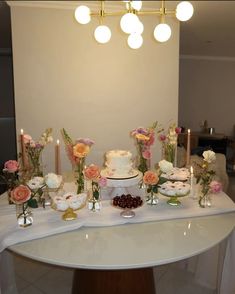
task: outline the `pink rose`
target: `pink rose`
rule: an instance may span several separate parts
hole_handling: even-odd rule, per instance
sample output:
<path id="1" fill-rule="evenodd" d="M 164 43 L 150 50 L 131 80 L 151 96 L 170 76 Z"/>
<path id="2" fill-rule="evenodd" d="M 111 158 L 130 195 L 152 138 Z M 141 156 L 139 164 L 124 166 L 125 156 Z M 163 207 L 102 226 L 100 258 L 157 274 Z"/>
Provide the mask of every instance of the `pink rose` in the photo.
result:
<path id="1" fill-rule="evenodd" d="M 90 148 L 95 142 L 94 141 L 88 138 L 80 138 L 76 140 L 76 145 L 78 143 L 82 143 L 89 146 Z"/>
<path id="2" fill-rule="evenodd" d="M 4 166 L 4 170 L 5 170 L 10 173 L 14 173 L 15 172 L 19 169 L 19 165 L 17 161 L 13 160 L 8 160 L 10 161 L 5 162 Z"/>
<path id="3" fill-rule="evenodd" d="M 146 171 L 144 174 L 143 180 L 145 184 L 150 185 L 154 185 L 158 183 L 159 179 L 158 175 L 154 172 L 150 171 Z"/>
<path id="4" fill-rule="evenodd" d="M 99 167 L 93 164 L 92 164 L 86 168 L 84 172 L 85 175 L 87 179 L 92 180 L 97 180 L 100 176 L 100 171 Z"/>
<path id="5" fill-rule="evenodd" d="M 216 181 L 212 181 L 209 186 L 210 186 L 210 191 L 213 193 L 218 193 L 222 191 L 222 185 L 221 183 Z"/>
<path id="6" fill-rule="evenodd" d="M 162 134 L 160 136 L 159 134 L 159 139 L 162 143 L 163 142 L 166 140 L 166 135 Z"/>
<path id="7" fill-rule="evenodd" d="M 180 134 L 181 132 L 181 128 L 180 127 L 176 127 L 175 130 L 176 134 Z"/>
<path id="8" fill-rule="evenodd" d="M 27 186 L 23 185 L 19 185 L 11 191 L 11 199 L 14 203 L 18 204 L 22 204 L 26 202 L 30 199 L 31 195 L 31 191 L 30 190 Z"/>
<path id="9" fill-rule="evenodd" d="M 107 184 L 107 178 L 103 177 L 100 177 L 98 183 L 100 187 L 105 187 Z"/>
<path id="10" fill-rule="evenodd" d="M 23 138 L 24 136 L 24 143 L 26 144 L 31 143 L 29 142 L 33 139 L 32 138 L 30 135 L 26 134 L 24 134 Z"/>
<path id="11" fill-rule="evenodd" d="M 151 157 L 151 151 L 148 149 L 147 149 L 143 151 L 142 154 L 143 158 L 148 159 L 152 158 Z"/>
<path id="12" fill-rule="evenodd" d="M 148 146 L 149 146 L 153 145 L 155 140 L 154 133 L 150 133 L 149 138 L 149 140 L 144 144 Z"/>

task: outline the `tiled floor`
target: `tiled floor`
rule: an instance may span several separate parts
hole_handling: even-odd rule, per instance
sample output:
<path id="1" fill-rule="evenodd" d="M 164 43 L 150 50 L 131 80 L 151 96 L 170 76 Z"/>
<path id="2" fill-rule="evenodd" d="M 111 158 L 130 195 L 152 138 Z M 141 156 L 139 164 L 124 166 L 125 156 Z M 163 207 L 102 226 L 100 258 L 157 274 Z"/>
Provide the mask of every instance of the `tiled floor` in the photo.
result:
<path id="1" fill-rule="evenodd" d="M 53 266 L 37 262 L 18 256 L 14 256 L 17 289 L 19 294 L 66 294 L 71 293 L 71 289 L 73 274 L 73 270 L 65 268 Z M 194 282 L 192 274 L 176 267 L 176 264 L 160 266 L 155 268 L 155 281 L 157 286 L 156 289 L 157 294 L 215 294 L 215 292 L 199 285 Z M 227 193 L 235 202 L 235 176 L 230 177 L 230 185 Z"/>
<path id="2" fill-rule="evenodd" d="M 49 294 L 53 293 L 60 294 L 67 294 L 71 293 L 71 287 L 72 283 L 73 271 L 69 269 L 51 266 L 17 256 L 13 257 L 15 262 L 16 280 L 17 288 L 19 294 Z M 156 288 L 156 294 L 215 294 L 215 292 L 199 285 L 194 282 L 192 274 L 176 267 L 176 264 L 171 264 L 157 267 L 154 269 Z"/>

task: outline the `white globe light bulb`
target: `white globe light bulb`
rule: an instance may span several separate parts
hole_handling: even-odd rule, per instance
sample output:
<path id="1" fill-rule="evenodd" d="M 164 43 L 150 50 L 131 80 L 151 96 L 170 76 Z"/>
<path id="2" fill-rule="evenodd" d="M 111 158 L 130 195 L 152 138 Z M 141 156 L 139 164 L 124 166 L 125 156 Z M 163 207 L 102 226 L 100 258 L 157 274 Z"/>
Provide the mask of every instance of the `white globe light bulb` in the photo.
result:
<path id="1" fill-rule="evenodd" d="M 94 35 L 94 36 L 97 42 L 101 43 L 102 44 L 106 43 L 110 40 L 111 36 L 111 31 L 108 26 L 103 25 L 98 26 L 95 30 Z"/>
<path id="2" fill-rule="evenodd" d="M 129 2 L 131 3 L 132 8 L 138 11 L 142 8 L 142 1 L 138 0 L 133 1 Z"/>
<path id="3" fill-rule="evenodd" d="M 84 5 L 77 7 L 75 11 L 75 19 L 81 24 L 86 24 L 90 22 L 91 18 L 90 13 L 90 9 L 86 6 L 82 6 Z"/>
<path id="4" fill-rule="evenodd" d="M 139 21 L 136 25 L 135 28 L 134 32 L 140 34 L 141 35 L 142 34 L 144 30 L 144 26 L 142 22 Z"/>
<path id="5" fill-rule="evenodd" d="M 123 15 L 120 21 L 120 24 L 122 31 L 128 34 L 130 34 L 135 31 L 135 27 L 138 25 L 139 19 L 136 14 L 131 13 L 127 13 Z"/>
<path id="6" fill-rule="evenodd" d="M 171 30 L 170 26 L 164 23 L 160 23 L 162 24 L 159 24 L 155 27 L 154 32 L 154 36 L 157 41 L 161 42 L 165 42 L 170 38 L 171 34 Z"/>
<path id="7" fill-rule="evenodd" d="M 128 43 L 129 47 L 133 49 L 137 49 L 141 47 L 143 43 L 143 39 L 141 35 L 136 33 L 133 33 L 129 35 L 128 39 Z"/>
<path id="8" fill-rule="evenodd" d="M 178 4 L 176 8 L 176 15 L 177 19 L 181 21 L 185 21 L 189 20 L 192 16 L 194 12 L 194 9 L 191 3 L 187 1 L 183 1 Z"/>

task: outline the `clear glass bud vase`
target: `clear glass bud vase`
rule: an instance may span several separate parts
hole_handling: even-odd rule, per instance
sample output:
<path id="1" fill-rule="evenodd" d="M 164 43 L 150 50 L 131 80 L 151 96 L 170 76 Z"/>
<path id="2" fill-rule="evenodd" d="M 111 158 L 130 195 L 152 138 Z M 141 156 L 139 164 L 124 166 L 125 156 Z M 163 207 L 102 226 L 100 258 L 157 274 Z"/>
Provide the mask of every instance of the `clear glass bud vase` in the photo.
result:
<path id="1" fill-rule="evenodd" d="M 100 188 L 98 184 L 98 183 L 92 181 L 91 188 L 90 196 L 91 196 L 89 200 L 88 201 L 88 209 L 94 212 L 102 210 L 101 209 L 101 205 L 100 192 Z"/>
<path id="2" fill-rule="evenodd" d="M 199 206 L 202 208 L 211 207 L 212 204 L 211 199 L 211 194 L 209 193 L 204 194 L 206 195 L 202 194 L 200 195 L 199 202 Z"/>
<path id="3" fill-rule="evenodd" d="M 18 224 L 20 227 L 24 227 L 24 228 L 32 225 L 33 221 L 33 219 L 31 211 L 30 211 L 27 203 L 22 203 L 24 204 L 16 204 L 16 215 Z"/>

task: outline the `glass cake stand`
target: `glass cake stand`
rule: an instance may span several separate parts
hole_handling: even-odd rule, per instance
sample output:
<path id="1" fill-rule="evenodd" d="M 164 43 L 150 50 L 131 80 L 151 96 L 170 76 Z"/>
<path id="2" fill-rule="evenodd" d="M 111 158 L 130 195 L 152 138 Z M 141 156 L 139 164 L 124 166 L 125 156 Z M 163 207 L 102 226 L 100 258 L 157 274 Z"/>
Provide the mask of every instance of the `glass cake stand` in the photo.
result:
<path id="1" fill-rule="evenodd" d="M 110 194 L 111 198 L 116 197 L 114 196 L 125 194 L 123 195 L 130 194 L 131 194 L 131 192 L 128 188 L 138 185 L 140 181 L 142 178 L 142 173 L 138 171 L 137 170 L 137 175 L 133 177 L 133 176 L 129 178 L 108 178 L 106 174 L 103 169 L 103 171 L 101 171 L 101 175 L 107 177 L 107 187 L 111 188 L 111 190 Z"/>

